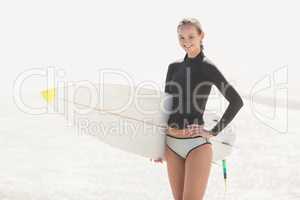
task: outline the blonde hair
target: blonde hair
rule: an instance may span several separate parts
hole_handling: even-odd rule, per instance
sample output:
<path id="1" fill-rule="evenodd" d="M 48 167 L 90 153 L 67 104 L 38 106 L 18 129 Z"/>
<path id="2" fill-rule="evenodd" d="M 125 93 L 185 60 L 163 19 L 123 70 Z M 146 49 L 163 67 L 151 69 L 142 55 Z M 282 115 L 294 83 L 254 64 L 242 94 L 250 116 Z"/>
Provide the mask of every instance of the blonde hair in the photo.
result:
<path id="1" fill-rule="evenodd" d="M 177 33 L 181 27 L 185 25 L 190 25 L 194 26 L 197 30 L 199 34 L 202 33 L 203 29 L 202 31 L 202 27 L 199 21 L 195 18 L 183 18 L 179 23 L 177 27 Z M 202 41 L 200 45 L 201 50 L 203 50 L 204 47 L 203 46 Z"/>

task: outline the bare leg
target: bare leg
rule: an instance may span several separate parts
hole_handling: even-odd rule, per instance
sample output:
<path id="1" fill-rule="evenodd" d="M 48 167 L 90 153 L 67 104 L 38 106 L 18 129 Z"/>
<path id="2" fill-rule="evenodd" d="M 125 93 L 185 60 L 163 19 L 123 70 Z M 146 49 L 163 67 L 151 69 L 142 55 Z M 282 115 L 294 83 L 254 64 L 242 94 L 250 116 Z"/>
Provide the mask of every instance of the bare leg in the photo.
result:
<path id="1" fill-rule="evenodd" d="M 209 176 L 211 167 L 212 155 L 212 148 L 211 144 L 205 144 L 203 145 L 198 147 L 191 151 L 186 160 L 185 165 L 185 180 L 184 185 L 183 200 L 202 200 L 204 196 Z"/>
<path id="2" fill-rule="evenodd" d="M 175 154 L 172 150 L 170 150 L 168 146 L 166 146 L 165 159 L 166 159 L 168 174 L 170 185 L 172 190 L 173 196 L 175 200 L 182 200 L 184 184 L 185 167 L 185 163 L 184 159 Z"/>

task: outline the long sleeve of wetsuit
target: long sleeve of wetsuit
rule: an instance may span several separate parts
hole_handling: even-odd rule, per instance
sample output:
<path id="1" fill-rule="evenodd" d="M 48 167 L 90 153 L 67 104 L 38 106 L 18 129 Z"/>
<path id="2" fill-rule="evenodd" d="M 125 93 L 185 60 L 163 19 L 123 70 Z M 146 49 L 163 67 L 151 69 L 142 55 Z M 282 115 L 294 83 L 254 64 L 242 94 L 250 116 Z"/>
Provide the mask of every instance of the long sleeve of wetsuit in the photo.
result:
<path id="1" fill-rule="evenodd" d="M 227 126 L 232 120 L 244 104 L 242 99 L 238 93 L 235 89 L 225 78 L 218 68 L 214 65 L 210 65 L 208 72 L 208 78 L 211 83 L 215 85 L 222 94 L 229 102 L 229 104 L 226 109 L 222 116 L 215 126 L 210 130 L 214 136 L 215 136 Z"/>
<path id="2" fill-rule="evenodd" d="M 171 64 L 168 66 L 168 67 L 165 83 L 165 87 L 164 92 L 167 93 L 171 93 L 170 85 L 171 77 L 173 72 L 173 68 Z"/>

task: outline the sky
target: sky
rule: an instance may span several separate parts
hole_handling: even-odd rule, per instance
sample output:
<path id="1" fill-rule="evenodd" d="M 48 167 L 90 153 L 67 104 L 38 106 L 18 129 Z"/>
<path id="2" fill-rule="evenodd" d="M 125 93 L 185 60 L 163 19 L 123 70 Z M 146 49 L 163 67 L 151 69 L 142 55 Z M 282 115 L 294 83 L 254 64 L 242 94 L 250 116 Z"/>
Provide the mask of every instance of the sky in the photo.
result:
<path id="1" fill-rule="evenodd" d="M 178 44 L 176 29 L 177 23 L 184 17 L 195 17 L 200 21 L 205 32 L 204 44 L 206 56 L 211 59 L 239 91 L 244 94 L 249 94 L 264 77 L 273 77 L 274 72 L 282 68 L 288 70 L 288 79 L 287 86 L 290 99 L 296 99 L 299 86 L 298 73 L 299 62 L 296 55 L 299 44 L 298 36 L 300 32 L 297 22 L 298 17 L 296 1 L 238 1 L 232 0 L 224 2 L 214 1 L 119 1 L 113 0 L 104 2 L 92 1 L 50 1 L 46 2 L 34 1 L 1 1 L 0 6 L 0 20 L 1 26 L 0 39 L 1 69 L 5 75 L 2 79 L 1 88 L 6 95 L 11 95 L 13 82 L 24 72 L 34 68 L 43 69 L 50 67 L 64 71 L 63 79 L 68 81 L 87 80 L 99 82 L 99 70 L 110 68 L 124 71 L 131 76 L 136 84 L 145 81 L 153 81 L 163 88 L 167 67 L 170 62 L 183 58 L 184 52 Z M 45 79 L 30 79 L 23 83 L 28 87 L 41 86 Z M 265 91 L 261 96 L 270 96 L 269 91 Z"/>

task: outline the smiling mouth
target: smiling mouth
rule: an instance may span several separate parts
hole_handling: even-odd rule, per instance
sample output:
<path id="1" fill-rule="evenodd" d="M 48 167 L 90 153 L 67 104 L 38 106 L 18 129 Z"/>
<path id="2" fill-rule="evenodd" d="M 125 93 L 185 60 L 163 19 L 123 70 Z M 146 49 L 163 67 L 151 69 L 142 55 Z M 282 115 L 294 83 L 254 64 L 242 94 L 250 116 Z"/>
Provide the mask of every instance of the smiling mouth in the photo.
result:
<path id="1" fill-rule="evenodd" d="M 193 46 L 185 46 L 185 48 L 189 49 L 190 48 Z"/>

